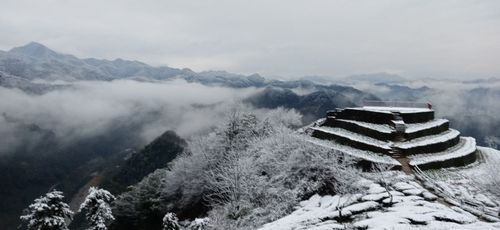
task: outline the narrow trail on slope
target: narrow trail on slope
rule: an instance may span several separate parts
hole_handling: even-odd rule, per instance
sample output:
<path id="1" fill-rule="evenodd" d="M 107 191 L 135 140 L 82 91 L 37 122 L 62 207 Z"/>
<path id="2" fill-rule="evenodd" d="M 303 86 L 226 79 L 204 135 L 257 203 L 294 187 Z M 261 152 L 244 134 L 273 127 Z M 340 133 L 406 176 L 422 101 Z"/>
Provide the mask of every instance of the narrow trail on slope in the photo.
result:
<path id="1" fill-rule="evenodd" d="M 434 194 L 438 199 L 436 201 L 448 207 L 456 206 L 452 203 L 447 201 L 443 195 L 433 189 L 429 189 L 429 185 L 428 187 L 424 182 L 427 180 L 422 180 L 420 172 L 423 173 L 419 168 L 414 169 L 409 163 L 409 160 L 406 154 L 402 152 L 398 149 L 391 146 L 393 153 L 393 158 L 397 160 L 401 165 L 401 170 L 407 175 L 413 175 L 416 180 L 414 181 L 424 188 L 427 189 L 430 193 Z"/>
<path id="2" fill-rule="evenodd" d="M 403 172 L 408 175 L 413 175 L 414 173 L 409 163 L 409 160 L 406 155 L 402 154 L 399 157 L 395 158 L 401 165 L 402 169 Z"/>

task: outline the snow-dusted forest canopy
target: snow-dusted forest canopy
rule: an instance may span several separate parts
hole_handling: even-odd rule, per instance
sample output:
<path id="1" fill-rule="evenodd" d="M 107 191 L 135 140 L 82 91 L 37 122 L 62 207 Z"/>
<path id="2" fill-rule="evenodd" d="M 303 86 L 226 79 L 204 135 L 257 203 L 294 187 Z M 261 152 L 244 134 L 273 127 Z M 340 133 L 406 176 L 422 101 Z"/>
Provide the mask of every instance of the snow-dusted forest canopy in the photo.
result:
<path id="1" fill-rule="evenodd" d="M 117 224 L 127 223 L 118 229 L 125 229 L 133 223 L 138 229 L 153 224 L 160 225 L 162 215 L 167 212 L 176 212 L 180 218 L 193 218 L 203 214 L 209 216 L 211 229 L 253 229 L 265 223 L 276 219 L 292 211 L 301 199 L 305 199 L 317 193 L 324 194 L 334 194 L 352 186 L 357 177 L 357 170 L 352 167 L 352 161 L 321 148 L 309 144 L 291 129 L 300 123 L 300 115 L 292 110 L 279 109 L 262 113 L 256 113 L 240 107 L 229 110 L 224 122 L 212 132 L 207 135 L 192 138 L 186 151 L 179 156 L 164 169 L 157 170 L 127 192 L 117 198 L 116 207 Z M 150 215 L 155 212 L 158 219 L 140 220 L 141 216 Z M 150 209 L 143 209 L 143 203 L 149 203 Z"/>

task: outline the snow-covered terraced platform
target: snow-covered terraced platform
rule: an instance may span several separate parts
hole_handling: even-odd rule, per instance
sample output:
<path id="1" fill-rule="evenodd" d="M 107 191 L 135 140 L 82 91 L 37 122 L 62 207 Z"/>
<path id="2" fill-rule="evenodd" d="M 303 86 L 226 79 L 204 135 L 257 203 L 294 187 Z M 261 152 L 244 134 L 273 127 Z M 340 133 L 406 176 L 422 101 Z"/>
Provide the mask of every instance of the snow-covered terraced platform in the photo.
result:
<path id="1" fill-rule="evenodd" d="M 471 138 L 460 138 L 460 132 L 449 128 L 449 121 L 445 119 L 434 119 L 434 110 L 426 108 L 410 108 L 369 106 L 363 107 L 340 109 L 329 111 L 323 123 L 308 127 L 308 133 L 314 138 L 333 143 L 337 146 L 343 146 L 344 150 L 355 151 L 357 150 L 372 153 L 367 155 L 385 155 L 396 159 L 406 166 L 407 172 L 411 172 L 410 167 L 418 165 L 422 168 L 432 168 L 449 167 L 469 164 L 476 160 L 475 141 Z M 361 154 L 350 154 L 362 156 L 363 160 L 371 160 L 366 154 Z"/>

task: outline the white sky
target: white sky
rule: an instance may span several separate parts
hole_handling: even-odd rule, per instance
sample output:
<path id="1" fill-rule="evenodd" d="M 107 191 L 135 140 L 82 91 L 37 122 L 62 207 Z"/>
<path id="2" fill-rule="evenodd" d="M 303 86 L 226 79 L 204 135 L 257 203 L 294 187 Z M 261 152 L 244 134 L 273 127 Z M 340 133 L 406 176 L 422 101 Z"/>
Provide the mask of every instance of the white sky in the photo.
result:
<path id="1" fill-rule="evenodd" d="M 154 65 L 167 65 L 180 68 L 188 67 L 196 71 L 217 70 L 248 74 L 257 72 L 267 76 L 289 78 L 310 75 L 342 76 L 361 73 L 388 72 L 410 77 L 455 77 L 468 78 L 500 76 L 500 1 L 395 0 L 385 1 L 284 0 L 201 0 L 197 1 L 181 0 L 177 1 L 165 0 L 32 0 L 0 0 L 0 49 L 5 50 L 33 41 L 42 43 L 57 51 L 73 54 L 80 57 L 93 57 L 111 59 L 119 58 L 139 60 Z"/>

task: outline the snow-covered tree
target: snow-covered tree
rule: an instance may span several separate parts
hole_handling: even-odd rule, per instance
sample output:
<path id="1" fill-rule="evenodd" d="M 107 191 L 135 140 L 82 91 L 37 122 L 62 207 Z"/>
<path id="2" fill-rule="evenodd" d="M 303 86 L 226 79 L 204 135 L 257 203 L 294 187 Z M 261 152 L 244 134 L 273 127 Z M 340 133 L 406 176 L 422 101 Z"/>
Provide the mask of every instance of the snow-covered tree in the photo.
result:
<path id="1" fill-rule="evenodd" d="M 213 132 L 191 138 L 188 148 L 164 169 L 151 174 L 129 191 L 121 195 L 115 203 L 115 216 L 118 222 L 122 221 L 135 226 L 146 226 L 145 222 L 162 224 L 161 220 L 166 212 L 174 212 L 193 216 L 208 215 L 210 222 L 208 229 L 255 229 L 263 224 L 277 219 L 293 211 L 299 201 L 308 198 L 317 193 L 321 195 L 350 193 L 354 191 L 359 172 L 352 167 L 353 162 L 342 154 L 311 144 L 301 134 L 295 133 L 291 128 L 300 126 L 300 114 L 292 110 L 279 109 L 273 110 L 247 110 L 239 108 L 227 112 L 227 118 L 223 124 L 215 124 Z M 193 221 L 191 227 L 195 229 L 204 228 L 194 224 L 199 221 Z M 152 217 L 148 219 L 136 219 L 140 217 Z M 205 213 L 209 207 L 211 212 Z"/>
<path id="2" fill-rule="evenodd" d="M 178 219 L 174 213 L 167 213 L 163 218 L 163 230 L 178 230 L 180 229 L 180 225 L 178 223 Z"/>
<path id="3" fill-rule="evenodd" d="M 66 230 L 68 229 L 65 221 L 67 217 L 70 219 L 73 213 L 69 208 L 68 204 L 66 204 L 63 200 L 64 197 L 61 191 L 54 190 L 50 192 L 39 198 L 35 199 L 33 204 L 29 205 L 27 210 L 27 214 L 20 217 L 22 221 L 26 222 L 27 228 L 35 230 Z"/>
<path id="4" fill-rule="evenodd" d="M 95 187 L 90 187 L 89 194 L 81 205 L 79 211 L 80 212 L 85 212 L 86 219 L 89 223 L 89 230 L 107 230 L 107 224 L 114 220 L 114 219 L 110 205 L 110 203 L 114 201 L 115 197 L 108 191 L 103 189 L 99 189 Z"/>
<path id="5" fill-rule="evenodd" d="M 192 221 L 188 228 L 190 230 L 203 230 L 207 229 L 208 225 L 210 221 L 210 219 L 208 218 L 196 218 L 196 219 Z"/>

